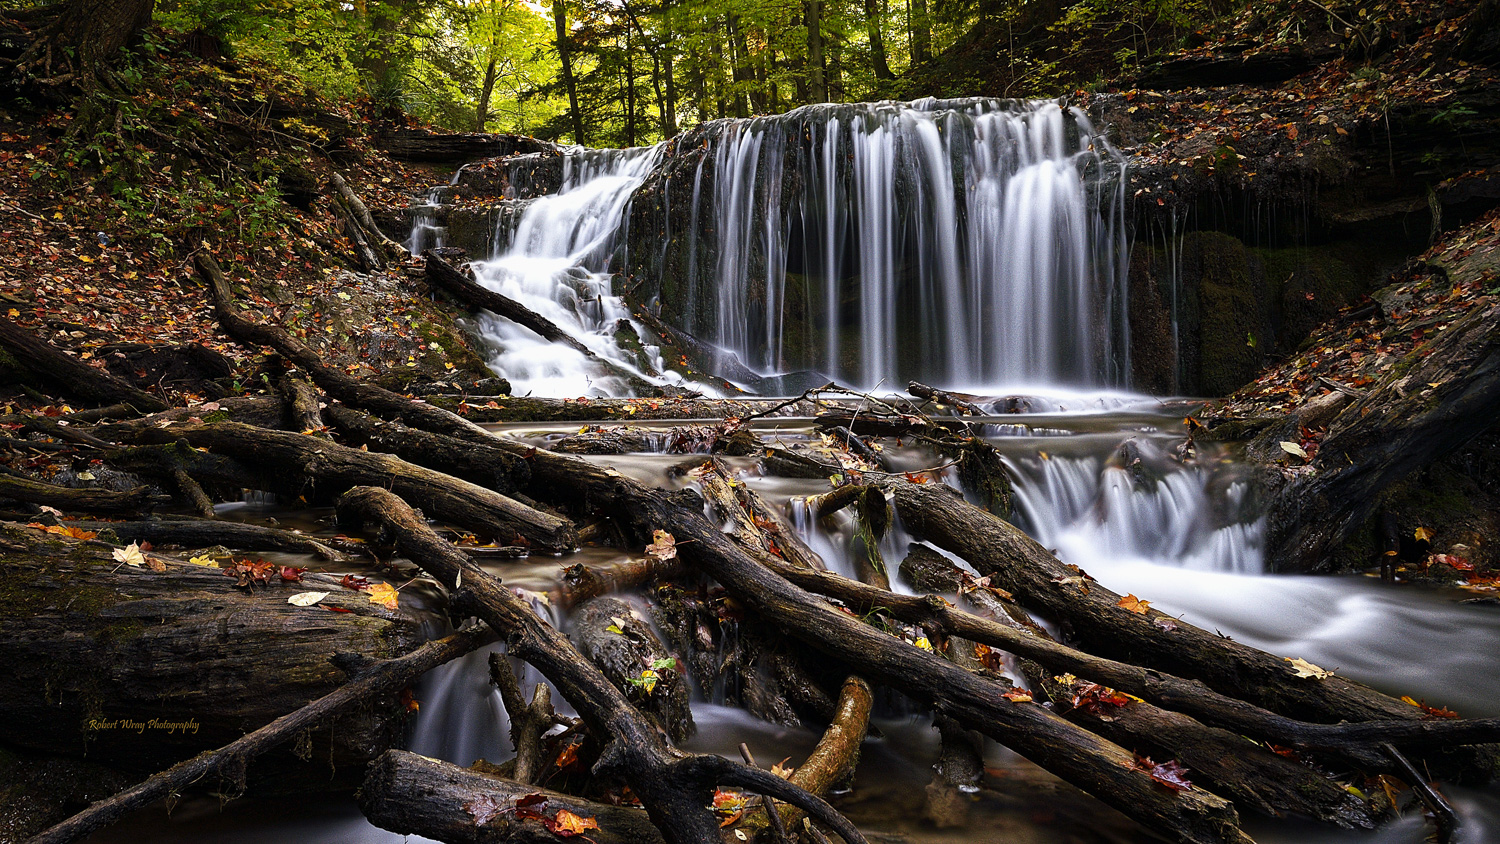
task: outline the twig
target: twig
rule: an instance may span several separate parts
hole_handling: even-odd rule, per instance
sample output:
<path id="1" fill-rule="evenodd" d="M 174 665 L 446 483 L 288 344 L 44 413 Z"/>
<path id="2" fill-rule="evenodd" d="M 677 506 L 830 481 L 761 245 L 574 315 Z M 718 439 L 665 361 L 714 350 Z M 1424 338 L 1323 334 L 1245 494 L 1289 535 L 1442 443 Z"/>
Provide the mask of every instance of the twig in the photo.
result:
<path id="1" fill-rule="evenodd" d="M 1404 774 L 1414 791 L 1433 814 L 1436 827 L 1436 839 L 1439 844 L 1451 844 L 1459 825 L 1459 820 L 1453 808 L 1431 785 L 1412 763 L 1389 742 L 1379 745 Z"/>
<path id="2" fill-rule="evenodd" d="M 788 841 L 786 828 L 780 815 L 775 808 L 773 800 L 767 795 L 762 794 L 761 800 L 773 833 L 773 840 L 780 844 L 784 844 Z M 746 743 L 742 742 L 738 745 L 740 753 L 744 761 L 752 767 L 759 767 Z"/>

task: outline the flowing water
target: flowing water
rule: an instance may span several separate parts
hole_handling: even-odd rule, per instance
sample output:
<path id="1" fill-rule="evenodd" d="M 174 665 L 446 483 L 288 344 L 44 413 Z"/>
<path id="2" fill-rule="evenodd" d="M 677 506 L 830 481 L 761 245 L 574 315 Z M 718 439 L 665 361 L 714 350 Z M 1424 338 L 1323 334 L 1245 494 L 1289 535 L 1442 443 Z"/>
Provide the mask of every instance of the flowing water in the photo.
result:
<path id="1" fill-rule="evenodd" d="M 715 123 L 698 131 L 699 158 L 676 171 L 683 197 L 659 250 L 683 250 L 685 312 L 710 315 L 692 327 L 765 373 L 803 367 L 867 386 L 917 373 L 948 385 L 1025 387 L 982 427 L 1014 475 L 1018 525 L 1116 592 L 1132 593 L 1205 629 L 1469 716 L 1500 716 L 1500 678 L 1490 661 L 1500 649 L 1500 613 L 1449 589 L 1387 585 L 1366 577 L 1289 577 L 1263 574 L 1261 506 L 1255 485 L 1231 455 L 1208 448 L 1187 465 L 1171 457 L 1182 436 L 1179 411 L 1127 390 L 1120 199 L 1119 158 L 1081 115 L 1050 103 L 930 102 L 810 107 L 779 117 Z M 644 259 L 627 253 L 628 227 L 632 197 L 675 150 L 659 148 L 565 155 L 561 191 L 532 199 L 496 233 L 493 254 L 476 264 L 478 279 L 566 327 L 601 358 L 645 380 L 663 381 L 658 364 L 623 352 L 612 337 L 628 314 L 615 296 L 613 270 Z M 929 719 L 886 706 L 878 738 L 867 739 L 853 789 L 836 802 L 864 828 L 915 842 L 1110 842 L 1146 840 L 1134 825 L 999 747 L 988 747 L 985 785 L 950 828 L 926 820 L 926 791 L 937 742 Z M 93 840 L 385 842 L 400 838 L 369 826 L 347 800 L 284 801 L 270 817 L 260 802 L 190 803 L 170 819 L 148 813 Z M 479 654 L 436 670 L 423 680 L 410 750 L 462 764 L 510 757 L 506 718 Z M 524 393 L 564 396 L 624 392 L 620 374 L 501 320 L 483 317 L 495 368 Z M 764 761 L 805 755 L 816 734 L 770 725 L 722 704 L 716 689 L 697 689 L 690 749 L 734 756 L 742 740 Z M 851 574 L 853 533 L 847 522 L 817 527 L 793 499 L 827 489 L 827 482 L 764 477 L 743 457 L 728 462 L 769 501 L 782 507 L 830 569 Z M 1368 834 L 1250 816 L 1246 825 L 1259 842 L 1421 842 L 1427 833 L 1417 811 Z M 609 567 L 627 555 L 604 547 L 564 558 L 493 566 L 508 584 L 543 592 L 575 561 Z M 1500 841 L 1500 803 L 1494 791 L 1447 790 L 1466 820 L 1464 842 Z M 669 471 L 682 456 L 639 454 L 601 459 L 629 476 L 667 488 L 692 482 Z M 573 427 L 512 425 L 496 433 L 544 446 Z M 815 436 L 805 420 L 762 421 L 764 437 L 791 440 Z M 909 446 L 886 455 L 903 472 L 937 466 L 940 458 Z M 897 527 L 881 549 L 893 565 L 905 555 L 910 540 Z M 417 246 L 441 236 L 429 217 L 412 232 Z"/>

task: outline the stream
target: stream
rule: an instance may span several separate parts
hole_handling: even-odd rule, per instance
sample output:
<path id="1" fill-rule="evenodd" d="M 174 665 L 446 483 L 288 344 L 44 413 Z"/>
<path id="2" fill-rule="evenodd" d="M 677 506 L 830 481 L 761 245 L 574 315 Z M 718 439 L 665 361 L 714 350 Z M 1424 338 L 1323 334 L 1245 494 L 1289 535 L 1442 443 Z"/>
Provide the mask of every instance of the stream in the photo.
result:
<path id="1" fill-rule="evenodd" d="M 1311 577 L 1265 575 L 1260 502 L 1253 481 L 1232 453 L 1203 445 L 1196 461 L 1181 464 L 1170 455 L 1182 439 L 1181 409 L 1129 391 L 1122 258 L 1127 237 L 1119 209 L 1123 160 L 1080 112 L 1049 103 L 926 102 L 807 107 L 782 116 L 715 122 L 691 131 L 701 153 L 672 170 L 660 195 L 685 197 L 657 242 L 627 231 L 638 189 L 689 146 L 565 154 L 559 191 L 532 199 L 473 265 L 479 282 L 522 302 L 576 336 L 599 357 L 650 383 L 679 385 L 619 297 L 616 273 L 627 267 L 686 268 L 676 288 L 657 290 L 652 303 L 683 318 L 689 329 L 767 377 L 800 369 L 887 393 L 913 376 L 949 389 L 978 384 L 990 395 L 1023 395 L 1023 412 L 987 417 L 983 429 L 1015 477 L 1017 525 L 1109 588 L 1227 637 L 1468 716 L 1500 716 L 1500 675 L 1491 664 L 1500 647 L 1500 612 L 1455 589 L 1386 584 L 1367 576 Z M 927 818 L 927 792 L 938 741 L 930 720 L 887 700 L 875 713 L 880 737 L 867 738 L 852 789 L 832 800 L 875 841 L 938 844 L 1139 841 L 1147 834 L 1112 810 L 991 742 L 983 787 L 941 826 Z M 350 798 L 308 795 L 279 799 L 189 800 L 169 816 L 157 808 L 88 839 L 95 842 L 381 842 L 419 839 L 386 833 L 364 822 Z M 422 682 L 407 749 L 462 765 L 510 758 L 506 716 L 480 653 L 432 671 Z M 625 395 L 629 387 L 586 357 L 490 315 L 480 316 L 494 369 L 511 380 L 516 395 Z M 813 731 L 771 725 L 726 705 L 715 689 L 695 689 L 692 750 L 734 756 L 745 741 L 763 763 L 804 756 L 818 737 Z M 1417 809 L 1371 833 L 1241 814 L 1247 830 L 1259 842 L 1424 842 L 1428 831 Z M 545 593 L 568 564 L 607 566 L 630 556 L 614 548 L 587 548 L 571 556 L 488 565 L 510 585 Z M 1445 788 L 1464 820 L 1462 842 L 1500 841 L 1500 792 Z M 744 481 L 775 505 L 828 489 L 827 481 L 762 477 L 753 458 L 726 458 Z M 692 482 L 667 471 L 687 457 L 648 453 L 596 459 L 649 484 L 672 487 Z M 849 521 L 841 515 L 831 530 L 806 523 L 804 537 L 833 571 L 852 573 Z M 577 425 L 499 425 L 495 434 L 543 446 L 577 430 Z M 789 442 L 818 436 L 807 419 L 759 420 L 760 435 Z M 923 470 L 943 462 L 920 448 L 887 452 L 899 471 Z M 882 548 L 893 569 L 912 541 L 897 525 Z M 615 342 L 621 323 L 635 327 L 646 352 L 632 355 Z M 421 216 L 411 243 L 440 246 L 444 234 Z M 249 505 L 239 518 L 271 516 Z"/>

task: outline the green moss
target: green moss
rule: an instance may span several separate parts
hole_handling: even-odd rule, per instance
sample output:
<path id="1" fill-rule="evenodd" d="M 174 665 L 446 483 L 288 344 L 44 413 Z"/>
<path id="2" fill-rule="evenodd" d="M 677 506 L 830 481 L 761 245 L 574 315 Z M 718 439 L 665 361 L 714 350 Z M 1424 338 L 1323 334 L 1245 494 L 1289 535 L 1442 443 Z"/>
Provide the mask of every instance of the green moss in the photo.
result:
<path id="1" fill-rule="evenodd" d="M 1229 235 L 1216 232 L 1198 232 L 1183 239 L 1184 266 L 1199 282 L 1198 299 L 1201 316 L 1200 332 L 1199 387 L 1207 395 L 1227 395 L 1254 377 L 1261 365 L 1263 344 L 1270 342 L 1266 302 L 1251 270 L 1251 257 L 1242 242 Z"/>

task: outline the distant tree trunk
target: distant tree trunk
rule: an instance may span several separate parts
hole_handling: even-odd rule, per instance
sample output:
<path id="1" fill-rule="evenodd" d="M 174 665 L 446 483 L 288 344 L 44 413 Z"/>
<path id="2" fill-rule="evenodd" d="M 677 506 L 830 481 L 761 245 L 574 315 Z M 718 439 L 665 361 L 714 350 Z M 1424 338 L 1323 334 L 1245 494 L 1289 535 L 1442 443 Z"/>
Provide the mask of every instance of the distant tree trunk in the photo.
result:
<path id="1" fill-rule="evenodd" d="M 842 102 L 846 100 L 844 83 L 843 66 L 843 45 L 836 40 L 827 43 L 827 61 L 826 82 L 828 102 Z"/>
<path id="2" fill-rule="evenodd" d="M 623 66 L 624 98 L 626 114 L 626 147 L 632 147 L 636 145 L 636 115 L 635 78 L 633 60 L 630 50 L 630 40 L 628 30 L 624 36 L 623 52 L 625 61 Z"/>
<path id="3" fill-rule="evenodd" d="M 475 132 L 485 132 L 491 98 L 497 75 L 497 60 L 492 56 L 487 63 L 486 69 L 476 110 L 476 119 Z"/>
<path id="4" fill-rule="evenodd" d="M 744 35 L 737 21 L 737 15 L 728 15 L 725 20 L 731 40 L 732 57 L 732 77 L 735 84 L 734 98 L 735 116 L 742 118 L 750 116 L 750 105 L 747 95 L 745 83 L 753 80 L 753 73 L 748 65 L 747 47 Z"/>
<path id="5" fill-rule="evenodd" d="M 882 80 L 894 79 L 894 75 L 889 66 L 881 24 L 883 0 L 865 0 L 864 4 L 868 39 L 871 47 L 873 68 L 876 78 Z"/>
<path id="6" fill-rule="evenodd" d="M 666 100 L 663 133 L 665 138 L 673 137 L 678 133 L 677 118 L 677 112 L 678 106 L 676 85 L 674 75 L 674 64 L 671 51 L 667 49 L 662 57 L 662 61 Z M 670 30 L 666 35 L 670 40 Z"/>
<path id="7" fill-rule="evenodd" d="M 582 145 L 586 144 L 583 121 L 579 105 L 576 82 L 571 63 L 571 58 L 564 0 L 553 0 L 552 5 L 556 36 L 556 44 L 559 55 L 565 86 L 568 96 L 571 119 L 575 143 Z"/>
<path id="8" fill-rule="evenodd" d="M 66 0 L 41 10 L 43 20 L 50 19 L 39 31 L 39 36 L 18 62 L 18 70 L 44 77 L 65 73 L 68 66 L 67 54 L 71 53 L 76 64 L 71 66 L 79 72 L 79 81 L 87 85 L 88 77 L 97 78 L 99 73 L 118 51 L 134 41 L 151 20 L 154 9 L 154 0 Z"/>
<path id="9" fill-rule="evenodd" d="M 909 23 L 911 35 L 911 58 L 913 64 L 925 63 L 931 59 L 931 31 L 926 0 L 910 0 L 909 11 Z"/>
<path id="10" fill-rule="evenodd" d="M 809 97 L 811 102 L 820 103 L 828 101 L 828 91 L 824 73 L 824 41 L 821 26 L 821 8 L 822 0 L 807 0 L 804 4 L 808 46 L 807 56 Z"/>

